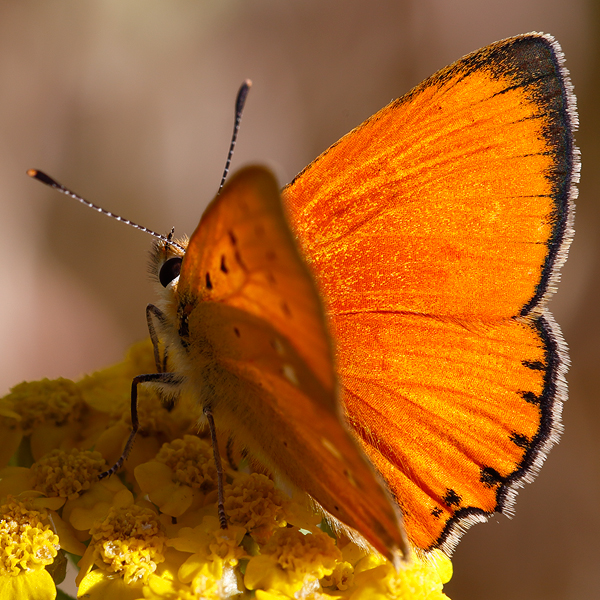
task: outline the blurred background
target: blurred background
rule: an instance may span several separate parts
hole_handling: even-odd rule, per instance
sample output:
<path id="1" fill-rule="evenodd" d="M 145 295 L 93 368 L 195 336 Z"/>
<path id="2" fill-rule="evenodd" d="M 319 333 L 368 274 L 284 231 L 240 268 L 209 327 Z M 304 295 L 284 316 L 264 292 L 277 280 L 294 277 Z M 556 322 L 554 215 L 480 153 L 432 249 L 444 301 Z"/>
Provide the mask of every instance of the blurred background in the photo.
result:
<path id="1" fill-rule="evenodd" d="M 600 193 L 598 88 L 600 11 L 595 0 L 452 0 L 286 0 L 128 0 L 52 1 L 6 0 L 0 4 L 0 221 L 7 250 L 0 264 L 0 342 L 2 346 L 1 392 L 24 379 L 79 375 L 120 360 L 129 344 L 146 336 L 144 308 L 155 297 L 145 271 L 149 237 L 83 208 L 25 176 L 26 168 L 41 168 L 91 201 L 160 232 L 191 233 L 218 186 L 230 138 L 235 94 L 244 77 L 254 80 L 233 164 L 268 163 L 284 184 L 339 137 L 435 71 L 471 51 L 502 38 L 530 31 L 551 32 L 563 46 L 579 103 L 581 130 L 576 139 L 584 157 L 574 243 L 552 308 L 571 348 L 570 397 L 564 413 L 565 433 L 535 483 L 521 491 L 514 520 L 501 517 L 469 530 L 454 555 L 455 576 L 445 589 L 452 600 L 581 600 L 600 598 L 599 561 L 600 436 L 599 369 L 600 314 L 598 310 Z"/>

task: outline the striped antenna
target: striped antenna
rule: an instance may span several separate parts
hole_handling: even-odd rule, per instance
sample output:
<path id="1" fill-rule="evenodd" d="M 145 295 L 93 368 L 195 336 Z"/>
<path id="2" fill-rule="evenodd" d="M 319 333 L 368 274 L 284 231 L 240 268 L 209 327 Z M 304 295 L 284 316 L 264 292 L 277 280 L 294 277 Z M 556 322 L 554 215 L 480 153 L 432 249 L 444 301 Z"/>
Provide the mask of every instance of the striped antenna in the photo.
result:
<path id="1" fill-rule="evenodd" d="M 237 138 L 244 106 L 252 83 L 250 79 L 246 79 L 241 86 L 238 92 L 235 107 L 235 117 L 234 128 L 225 167 L 217 195 L 219 194 L 225 182 L 229 169 Z"/>
<path id="2" fill-rule="evenodd" d="M 88 207 L 93 209 L 102 214 L 124 223 L 134 228 L 149 234 L 152 236 L 185 252 L 185 248 L 171 240 L 173 232 L 165 236 L 102 208 L 76 194 L 53 179 L 43 172 L 35 169 L 30 169 L 26 172 L 29 176 L 78 201 Z M 235 119 L 234 128 L 225 167 L 220 185 L 217 194 L 219 194 L 225 182 L 229 169 L 236 142 L 244 107 L 252 82 L 247 78 L 243 83 L 240 88 L 237 95 L 235 107 Z"/>
<path id="3" fill-rule="evenodd" d="M 179 249 L 185 253 L 185 248 L 175 242 L 171 241 L 172 233 L 167 236 L 165 236 L 102 208 L 86 200 L 63 186 L 47 175 L 43 172 L 35 169 L 28 169 L 27 175 L 72 198 L 102 214 L 124 223 L 134 228 L 149 234 L 158 239 Z"/>

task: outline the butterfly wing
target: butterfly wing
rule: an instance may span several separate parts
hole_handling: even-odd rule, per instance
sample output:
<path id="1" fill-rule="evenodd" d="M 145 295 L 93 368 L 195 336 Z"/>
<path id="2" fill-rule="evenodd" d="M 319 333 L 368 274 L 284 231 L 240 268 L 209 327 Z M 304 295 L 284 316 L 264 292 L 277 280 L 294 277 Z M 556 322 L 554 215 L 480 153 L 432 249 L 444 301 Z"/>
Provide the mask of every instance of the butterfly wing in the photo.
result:
<path id="1" fill-rule="evenodd" d="M 402 509 L 409 538 L 418 548 L 451 550 L 461 533 L 472 523 L 510 508 L 518 487 L 533 477 L 560 432 L 561 402 L 567 397 L 564 376 L 568 359 L 560 331 L 545 307 L 572 238 L 572 199 L 579 168 L 572 135 L 576 120 L 574 101 L 558 44 L 548 35 L 528 34 L 491 45 L 444 69 L 367 120 L 309 165 L 284 191 L 292 226 L 325 298 L 336 345 L 344 408 L 364 450 L 385 478 Z"/>
<path id="2" fill-rule="evenodd" d="M 182 265 L 176 296 L 179 334 L 186 354 L 180 366 L 192 382 L 203 405 L 211 404 L 218 428 L 228 430 L 257 457 L 315 499 L 331 515 L 358 532 L 389 557 L 397 547 L 405 551 L 403 532 L 396 509 L 355 441 L 345 427 L 336 394 L 336 379 L 323 310 L 314 282 L 297 249 L 282 208 L 279 190 L 273 176 L 262 168 L 248 168 L 234 175 L 205 212 L 188 246 Z"/>

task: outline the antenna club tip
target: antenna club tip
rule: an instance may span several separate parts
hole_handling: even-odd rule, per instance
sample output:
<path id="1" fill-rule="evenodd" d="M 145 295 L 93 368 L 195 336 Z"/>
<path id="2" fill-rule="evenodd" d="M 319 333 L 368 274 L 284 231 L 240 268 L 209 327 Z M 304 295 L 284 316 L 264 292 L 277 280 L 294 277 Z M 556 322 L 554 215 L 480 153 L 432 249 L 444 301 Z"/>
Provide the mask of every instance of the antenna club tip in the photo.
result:
<path id="1" fill-rule="evenodd" d="M 58 183 L 50 177 L 41 171 L 34 169 L 27 170 L 27 175 L 49 186 L 54 187 L 61 187 Z"/>
<path id="2" fill-rule="evenodd" d="M 249 88 L 252 86 L 252 81 L 249 79 L 245 79 L 243 83 L 243 85 Z"/>

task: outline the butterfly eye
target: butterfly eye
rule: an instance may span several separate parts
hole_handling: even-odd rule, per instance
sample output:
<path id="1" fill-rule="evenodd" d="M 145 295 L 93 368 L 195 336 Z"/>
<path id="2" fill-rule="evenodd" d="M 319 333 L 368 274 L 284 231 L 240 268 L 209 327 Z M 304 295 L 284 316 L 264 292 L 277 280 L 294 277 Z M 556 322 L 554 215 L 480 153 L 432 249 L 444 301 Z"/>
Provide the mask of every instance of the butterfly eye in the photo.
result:
<path id="1" fill-rule="evenodd" d="M 167 260 L 162 266 L 159 273 L 159 279 L 161 284 L 165 287 L 175 279 L 180 273 L 182 258 L 178 257 L 174 257 Z"/>

